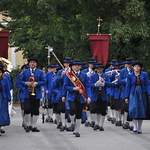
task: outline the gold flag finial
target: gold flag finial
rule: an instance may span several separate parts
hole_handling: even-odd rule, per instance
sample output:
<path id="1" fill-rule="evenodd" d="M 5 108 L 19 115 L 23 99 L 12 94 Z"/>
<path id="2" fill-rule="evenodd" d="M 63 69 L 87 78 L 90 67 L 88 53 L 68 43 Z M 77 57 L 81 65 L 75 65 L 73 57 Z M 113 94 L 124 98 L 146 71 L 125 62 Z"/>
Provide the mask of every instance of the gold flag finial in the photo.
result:
<path id="1" fill-rule="evenodd" d="M 100 23 L 102 20 L 100 16 L 97 20 L 98 22 L 98 33 L 96 34 L 101 34 L 100 31 Z"/>

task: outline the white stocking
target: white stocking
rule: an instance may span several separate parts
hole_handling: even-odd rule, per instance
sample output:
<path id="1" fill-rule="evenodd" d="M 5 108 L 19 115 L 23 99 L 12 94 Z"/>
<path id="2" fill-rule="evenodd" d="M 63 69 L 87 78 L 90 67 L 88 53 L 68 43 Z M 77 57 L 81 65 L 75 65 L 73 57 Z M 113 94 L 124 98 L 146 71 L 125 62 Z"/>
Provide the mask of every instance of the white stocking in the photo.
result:
<path id="1" fill-rule="evenodd" d="M 133 127 L 134 125 L 133 131 L 137 131 L 137 126 L 138 120 L 133 119 Z"/>
<path id="2" fill-rule="evenodd" d="M 142 127 L 143 120 L 138 120 L 138 132 L 142 132 L 141 126 Z"/>

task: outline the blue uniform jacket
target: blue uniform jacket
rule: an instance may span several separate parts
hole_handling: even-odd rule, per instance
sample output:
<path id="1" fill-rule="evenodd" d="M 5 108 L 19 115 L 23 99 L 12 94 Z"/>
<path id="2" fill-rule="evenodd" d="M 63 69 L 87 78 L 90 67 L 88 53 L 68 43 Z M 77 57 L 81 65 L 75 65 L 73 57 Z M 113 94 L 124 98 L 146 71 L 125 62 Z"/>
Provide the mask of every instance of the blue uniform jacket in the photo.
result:
<path id="1" fill-rule="evenodd" d="M 16 87 L 17 87 L 19 91 L 18 98 L 22 101 L 20 102 L 24 102 L 24 93 L 25 87 L 21 84 L 20 83 L 22 76 L 22 74 L 19 74 L 16 82 Z"/>
<path id="2" fill-rule="evenodd" d="M 112 71 L 112 68 L 107 68 L 105 71 L 105 72 Z"/>
<path id="3" fill-rule="evenodd" d="M 48 74 L 47 72 L 45 76 L 46 80 L 45 91 L 49 91 L 48 95 L 47 93 L 45 97 L 48 99 L 51 99 L 52 94 L 51 91 L 51 85 L 54 78 L 54 73 L 52 72 L 48 72 Z"/>
<path id="4" fill-rule="evenodd" d="M 58 99 L 59 101 L 58 96 L 58 84 L 56 82 L 55 78 L 54 78 L 51 84 L 51 90 L 52 96 L 51 100 L 52 98 L 52 103 L 58 103 Z"/>
<path id="5" fill-rule="evenodd" d="M 64 88 L 64 81 L 65 75 L 63 76 L 61 76 L 64 69 L 62 69 L 58 71 L 57 76 L 55 80 L 56 80 L 56 83 L 58 87 L 58 94 L 57 97 L 59 101 L 62 97 L 62 95 L 66 96 L 66 92 Z M 65 94 L 64 95 L 64 93 L 65 93 Z"/>
<path id="6" fill-rule="evenodd" d="M 11 98 L 9 84 L 9 80 L 5 77 L 0 81 L 2 85 L 2 94 L 5 100 L 6 99 L 9 101 L 11 101 Z"/>
<path id="7" fill-rule="evenodd" d="M 62 76 L 62 71 L 65 69 L 62 69 L 58 71 L 56 79 L 56 83 L 58 84 L 58 93 L 57 98 L 60 99 L 62 98 L 62 96 L 66 97 L 67 95 L 67 91 L 64 87 L 64 82 L 66 77 L 67 79 L 67 77 L 65 74 L 62 78 L 61 74 Z M 69 109 L 69 104 L 67 100 L 65 102 L 66 109 Z"/>
<path id="8" fill-rule="evenodd" d="M 110 82 L 113 82 L 115 80 L 115 76 L 118 74 L 116 72 L 112 72 L 112 74 L 108 77 L 110 78 Z M 108 89 L 110 89 L 110 93 L 109 93 L 111 96 L 115 96 L 115 88 L 116 87 L 112 86 Z M 111 83 L 111 85 L 112 85 L 112 84 Z"/>
<path id="9" fill-rule="evenodd" d="M 4 77 L 6 77 L 8 79 L 9 85 L 10 90 L 14 88 L 13 87 L 12 81 L 10 75 L 8 75 L 4 73 Z"/>
<path id="10" fill-rule="evenodd" d="M 119 100 L 121 95 L 121 86 L 120 88 L 119 84 L 116 84 L 112 83 L 111 86 L 114 90 L 114 99 Z"/>
<path id="11" fill-rule="evenodd" d="M 128 72 L 127 68 L 124 68 L 120 70 L 120 74 L 118 82 L 120 86 L 121 84 L 122 89 L 121 94 L 121 98 L 124 99 L 125 99 L 125 95 L 126 83 Z M 132 71 L 133 73 L 133 69 L 132 67 Z"/>
<path id="12" fill-rule="evenodd" d="M 110 96 L 111 92 L 111 88 L 107 87 L 106 86 L 107 91 L 107 95 L 108 93 Z M 107 68 L 105 71 L 105 72 L 112 71 L 112 68 Z M 111 78 L 111 75 L 108 77 Z"/>
<path id="13" fill-rule="evenodd" d="M 82 72 L 84 73 L 88 73 L 89 72 L 89 68 L 85 68 L 87 69 L 83 69 Z"/>
<path id="14" fill-rule="evenodd" d="M 95 86 L 95 83 L 99 80 L 99 76 L 96 72 L 95 74 L 93 74 L 90 78 L 91 94 L 92 92 L 91 100 L 93 101 L 97 101 L 99 92 L 99 87 Z M 106 87 L 110 87 L 111 83 L 110 82 L 109 76 L 107 74 L 103 73 L 101 77 L 105 80 L 105 86 L 101 87 L 102 96 L 102 100 L 105 101 L 109 100 L 108 99 L 108 95 L 106 89 Z"/>
<path id="15" fill-rule="evenodd" d="M 125 93 L 125 97 L 128 98 L 129 98 L 129 95 L 134 93 L 134 92 L 136 85 L 136 75 L 135 77 L 134 73 L 130 74 L 127 76 L 127 81 Z M 149 82 L 148 73 L 146 72 L 141 72 L 140 77 L 142 92 L 146 93 L 144 92 L 147 92 L 149 96 L 150 94 L 150 86 Z"/>
<path id="16" fill-rule="evenodd" d="M 35 89 L 36 99 L 40 99 L 42 98 L 41 85 L 42 87 L 45 83 L 46 85 L 46 79 L 45 79 L 43 71 L 39 69 L 36 69 L 34 73 L 34 78 L 36 83 L 37 81 L 38 85 L 33 89 Z M 21 83 L 25 88 L 24 93 L 24 98 L 30 98 L 30 93 L 28 89 L 28 86 L 25 85 L 25 82 L 28 82 L 31 74 L 30 73 L 30 69 L 25 69 L 22 74 Z"/>
<path id="17" fill-rule="evenodd" d="M 76 91 L 73 90 L 74 86 L 75 87 L 68 77 L 65 78 L 64 88 L 66 88 L 67 93 L 68 91 L 66 99 L 69 101 L 74 101 L 74 100 L 76 96 Z M 80 74 L 78 76 L 79 79 L 85 88 L 86 93 L 86 97 L 91 97 L 91 92 L 89 84 L 89 80 L 88 76 L 84 73 L 80 71 Z M 80 93 L 80 103 L 85 103 L 85 101 L 82 95 Z"/>

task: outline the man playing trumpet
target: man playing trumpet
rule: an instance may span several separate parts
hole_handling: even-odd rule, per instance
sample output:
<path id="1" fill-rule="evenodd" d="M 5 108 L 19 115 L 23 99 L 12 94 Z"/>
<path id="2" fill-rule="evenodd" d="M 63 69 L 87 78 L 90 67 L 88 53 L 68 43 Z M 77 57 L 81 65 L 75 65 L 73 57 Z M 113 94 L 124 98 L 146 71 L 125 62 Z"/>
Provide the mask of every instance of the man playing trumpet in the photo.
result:
<path id="1" fill-rule="evenodd" d="M 42 98 L 41 87 L 42 86 L 46 83 L 46 81 L 42 70 L 35 68 L 37 67 L 38 61 L 36 58 L 30 58 L 28 61 L 30 67 L 29 69 L 25 69 L 22 74 L 21 80 L 21 84 L 25 87 L 24 94 L 25 101 L 24 104 L 24 108 L 25 118 L 26 126 L 27 126 L 25 130 L 28 132 L 31 130 L 33 132 L 38 132 L 40 131 L 36 126 L 39 115 L 40 99 Z M 32 122 L 31 119 L 31 115 L 32 117 Z M 32 82 L 31 80 L 32 78 Z"/>

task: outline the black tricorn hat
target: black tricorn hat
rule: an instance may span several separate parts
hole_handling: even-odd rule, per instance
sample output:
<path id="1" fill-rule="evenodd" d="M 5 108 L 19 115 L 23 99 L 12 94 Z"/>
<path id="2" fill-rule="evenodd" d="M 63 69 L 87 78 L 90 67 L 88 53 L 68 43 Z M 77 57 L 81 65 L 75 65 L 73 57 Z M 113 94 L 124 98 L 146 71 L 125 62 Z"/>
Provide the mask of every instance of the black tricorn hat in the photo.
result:
<path id="1" fill-rule="evenodd" d="M 134 63 L 133 59 L 131 58 L 126 58 L 125 64 L 130 64 Z"/>
<path id="2" fill-rule="evenodd" d="M 91 57 L 88 61 L 88 63 L 97 63 L 96 59 L 92 58 Z"/>
<path id="3" fill-rule="evenodd" d="M 134 61 L 134 63 L 132 65 L 132 66 L 139 65 L 142 69 L 143 65 L 140 61 L 136 60 L 138 61 Z"/>
<path id="4" fill-rule="evenodd" d="M 72 59 L 70 57 L 66 57 L 63 61 L 63 63 L 72 63 Z"/>
<path id="5" fill-rule="evenodd" d="M 38 63 L 38 60 L 34 57 L 29 59 L 28 58 L 28 63 L 31 61 L 36 61 L 34 62 Z"/>
<path id="6" fill-rule="evenodd" d="M 104 67 L 103 63 L 98 63 L 94 64 L 94 65 L 92 69 L 94 70 L 96 68 L 104 68 Z"/>
<path id="7" fill-rule="evenodd" d="M 81 65 L 81 63 L 79 59 L 75 59 L 69 66 L 72 67 L 74 65 Z"/>

